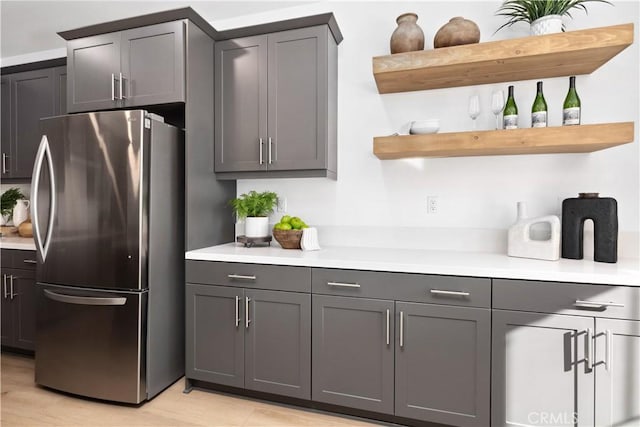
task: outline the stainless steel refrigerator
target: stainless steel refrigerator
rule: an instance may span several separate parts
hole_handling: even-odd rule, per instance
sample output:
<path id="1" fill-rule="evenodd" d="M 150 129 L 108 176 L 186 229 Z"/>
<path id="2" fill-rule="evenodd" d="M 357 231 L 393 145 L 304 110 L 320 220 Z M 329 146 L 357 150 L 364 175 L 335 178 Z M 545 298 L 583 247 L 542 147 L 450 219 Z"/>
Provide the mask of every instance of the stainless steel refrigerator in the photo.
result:
<path id="1" fill-rule="evenodd" d="M 40 385 L 83 396 L 121 402 L 138 403 L 151 398 L 184 374 L 184 138 L 181 130 L 142 110 L 129 110 L 70 115 L 41 119 L 42 139 L 37 153 L 32 180 L 32 219 L 38 259 L 37 280 L 37 319 L 35 361 L 35 381 Z"/>

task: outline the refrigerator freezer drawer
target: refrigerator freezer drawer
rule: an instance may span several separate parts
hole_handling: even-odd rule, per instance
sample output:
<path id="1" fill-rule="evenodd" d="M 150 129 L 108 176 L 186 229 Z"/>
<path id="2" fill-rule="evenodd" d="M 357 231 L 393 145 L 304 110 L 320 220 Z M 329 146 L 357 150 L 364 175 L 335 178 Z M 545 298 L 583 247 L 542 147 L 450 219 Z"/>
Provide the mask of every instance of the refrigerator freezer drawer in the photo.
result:
<path id="1" fill-rule="evenodd" d="M 145 366 L 145 341 L 147 292 L 122 292 L 95 290 L 49 285 L 37 283 L 37 304 L 38 310 L 36 348 L 36 368 L 35 379 L 38 384 L 55 389 L 88 397 L 130 403 L 139 403 L 146 399 Z"/>

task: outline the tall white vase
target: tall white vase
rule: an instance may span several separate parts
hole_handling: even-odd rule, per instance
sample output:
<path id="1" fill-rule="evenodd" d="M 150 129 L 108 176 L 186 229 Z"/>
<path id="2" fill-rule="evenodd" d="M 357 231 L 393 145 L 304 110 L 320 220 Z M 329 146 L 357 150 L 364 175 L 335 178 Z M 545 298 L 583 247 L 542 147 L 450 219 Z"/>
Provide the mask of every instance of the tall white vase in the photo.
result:
<path id="1" fill-rule="evenodd" d="M 17 227 L 18 226 L 29 218 L 29 210 L 30 204 L 29 200 L 17 200 L 15 206 L 13 210 L 13 215 L 12 217 L 13 225 Z"/>
<path id="2" fill-rule="evenodd" d="M 517 202 L 517 221 L 508 229 L 508 246 L 507 255 L 516 257 L 530 258 L 548 260 L 558 260 L 560 256 L 560 220 L 558 216 L 552 215 L 544 216 L 536 218 L 527 218 L 526 209 L 526 204 L 523 202 Z M 531 239 L 531 226 L 539 223 L 548 223 L 551 231 L 549 239 L 545 240 L 535 240 Z"/>

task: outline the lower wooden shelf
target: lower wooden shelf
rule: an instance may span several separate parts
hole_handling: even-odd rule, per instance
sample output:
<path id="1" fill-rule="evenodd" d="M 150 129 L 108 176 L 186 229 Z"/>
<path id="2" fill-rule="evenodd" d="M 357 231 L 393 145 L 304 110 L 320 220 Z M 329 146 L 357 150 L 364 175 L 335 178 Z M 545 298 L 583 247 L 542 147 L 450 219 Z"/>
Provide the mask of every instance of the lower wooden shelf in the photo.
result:
<path id="1" fill-rule="evenodd" d="M 634 141 L 634 122 L 615 123 L 539 128 L 528 128 L 508 130 L 473 131 L 469 132 L 439 133 L 424 135 L 403 135 L 380 137 L 374 137 L 373 152 L 381 160 L 423 157 L 453 157 L 503 155 L 563 153 L 584 153 L 596 151 L 632 142 Z"/>

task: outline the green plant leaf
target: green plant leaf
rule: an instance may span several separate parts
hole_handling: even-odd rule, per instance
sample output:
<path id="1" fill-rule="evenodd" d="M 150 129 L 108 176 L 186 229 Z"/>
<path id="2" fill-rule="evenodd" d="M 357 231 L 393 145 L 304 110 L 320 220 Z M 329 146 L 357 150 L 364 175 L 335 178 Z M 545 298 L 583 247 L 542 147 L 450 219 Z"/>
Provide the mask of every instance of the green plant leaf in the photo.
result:
<path id="1" fill-rule="evenodd" d="M 276 193 L 267 191 L 260 193 L 253 190 L 246 194 L 241 194 L 241 196 L 230 200 L 229 204 L 233 209 L 238 219 L 242 219 L 248 217 L 265 217 L 272 213 L 278 202 L 278 197 Z"/>
<path id="2" fill-rule="evenodd" d="M 4 216 L 12 213 L 12 211 L 16 204 L 17 200 L 24 199 L 25 195 L 17 188 L 11 188 L 6 191 L 0 196 L 0 213 Z"/>

